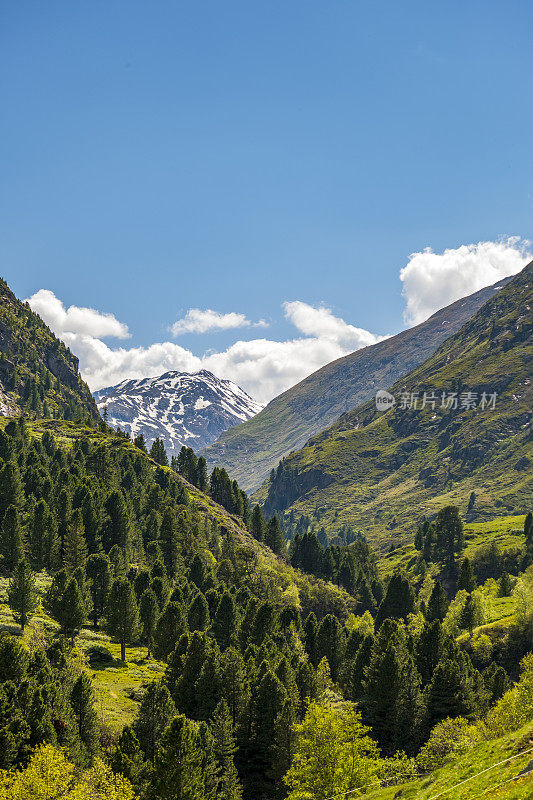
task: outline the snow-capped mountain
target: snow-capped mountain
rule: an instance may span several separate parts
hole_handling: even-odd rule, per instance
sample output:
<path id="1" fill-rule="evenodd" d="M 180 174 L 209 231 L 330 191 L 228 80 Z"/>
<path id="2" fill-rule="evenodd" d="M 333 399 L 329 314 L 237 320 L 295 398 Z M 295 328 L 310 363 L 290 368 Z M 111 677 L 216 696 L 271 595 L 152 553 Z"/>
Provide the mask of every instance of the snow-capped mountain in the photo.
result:
<path id="1" fill-rule="evenodd" d="M 215 441 L 221 433 L 234 425 L 248 420 L 262 409 L 262 405 L 254 400 L 236 384 L 228 380 L 221 380 L 206 369 L 196 373 L 169 371 L 158 377 L 125 380 L 115 386 L 102 389 L 94 393 L 100 414 L 107 408 L 107 422 L 114 427 L 119 427 L 134 437 L 142 433 L 148 446 L 158 437 L 162 439 L 169 455 L 176 454 L 183 444 L 197 450 Z"/>

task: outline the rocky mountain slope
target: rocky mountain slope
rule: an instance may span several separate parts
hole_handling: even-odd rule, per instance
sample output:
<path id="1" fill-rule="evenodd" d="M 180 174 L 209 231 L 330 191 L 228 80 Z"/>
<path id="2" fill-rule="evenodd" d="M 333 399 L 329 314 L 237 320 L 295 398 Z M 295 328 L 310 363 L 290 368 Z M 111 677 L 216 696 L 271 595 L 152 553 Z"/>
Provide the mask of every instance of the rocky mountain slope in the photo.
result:
<path id="1" fill-rule="evenodd" d="M 31 415 L 63 419 L 98 420 L 96 405 L 89 389 L 80 376 L 78 369 L 78 360 L 63 343 L 54 335 L 37 314 L 32 311 L 28 305 L 18 300 L 4 281 L 0 279 L 0 416 L 14 416 L 23 413 Z"/>
<path id="2" fill-rule="evenodd" d="M 359 350 L 325 366 L 273 400 L 258 414 L 249 421 L 228 430 L 203 453 L 210 466 L 224 466 L 243 488 L 251 492 L 258 488 L 281 458 L 302 447 L 310 437 L 331 425 L 341 414 L 351 410 L 372 397 L 377 389 L 389 386 L 401 376 L 425 361 L 443 341 L 458 330 L 508 280 L 505 280 L 460 300 L 437 312 L 425 322 L 376 344 Z"/>
<path id="3" fill-rule="evenodd" d="M 166 372 L 161 376 L 136 380 L 126 380 L 115 386 L 102 389 L 94 394 L 101 414 L 106 408 L 107 422 L 115 428 L 119 427 L 134 437 L 142 433 L 149 446 L 157 436 L 162 439 L 170 456 L 177 453 L 183 444 L 198 450 L 216 440 L 221 433 L 232 426 L 245 421 L 260 411 L 262 406 L 230 380 L 221 380 L 205 369 L 197 373 Z"/>
<path id="4" fill-rule="evenodd" d="M 267 513 L 293 511 L 296 515 L 307 514 L 332 533 L 344 522 L 366 533 L 370 539 L 387 547 L 398 544 L 424 514 L 430 516 L 447 503 L 457 504 L 472 519 L 485 519 L 504 513 L 523 513 L 533 505 L 533 447 L 531 426 L 533 342 L 533 262 L 507 284 L 423 364 L 395 383 L 389 391 L 397 402 L 385 412 L 379 412 L 373 400 L 340 417 L 337 422 L 280 463 L 275 476 L 259 493 Z"/>

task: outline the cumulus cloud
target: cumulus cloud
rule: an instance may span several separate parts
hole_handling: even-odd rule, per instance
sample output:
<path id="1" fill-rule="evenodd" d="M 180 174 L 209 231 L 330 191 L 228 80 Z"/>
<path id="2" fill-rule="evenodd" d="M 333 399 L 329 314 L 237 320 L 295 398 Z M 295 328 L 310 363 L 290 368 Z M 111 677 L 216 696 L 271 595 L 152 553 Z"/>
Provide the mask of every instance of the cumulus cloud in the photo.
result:
<path id="1" fill-rule="evenodd" d="M 127 325 L 118 321 L 112 313 L 103 313 L 91 308 L 76 306 L 72 305 L 66 309 L 63 303 L 51 290 L 41 289 L 26 300 L 33 311 L 40 315 L 43 320 L 53 331 L 56 335 L 61 336 L 65 333 L 72 333 L 102 338 L 111 337 L 123 339 L 130 337 Z"/>
<path id="2" fill-rule="evenodd" d="M 187 311 L 185 317 L 176 321 L 170 328 L 171 332 L 175 336 L 188 333 L 205 333 L 209 331 L 225 330 L 243 327 L 266 327 L 267 323 L 262 320 L 256 323 L 252 323 L 244 314 L 235 312 L 223 313 L 217 312 L 211 309 L 202 310 L 197 308 L 192 308 Z"/>
<path id="3" fill-rule="evenodd" d="M 106 336 L 127 334 L 127 329 L 111 315 L 104 315 L 90 309 L 78 309 L 92 312 L 92 316 L 72 313 L 73 306 L 66 310 L 60 300 L 47 290 L 41 290 L 28 300 L 32 308 L 38 312 L 79 358 L 82 375 L 93 391 L 119 383 L 124 379 L 150 377 L 172 370 L 196 372 L 203 368 L 211 371 L 221 378 L 231 379 L 259 401 L 265 403 L 325 364 L 354 350 L 384 338 L 353 326 L 334 316 L 330 309 L 323 307 L 316 308 L 300 301 L 286 302 L 283 307 L 286 317 L 294 326 L 299 335 L 286 341 L 278 341 L 262 338 L 236 342 L 222 352 L 207 352 L 199 356 L 173 342 L 155 343 L 147 347 L 111 347 L 101 339 Z M 234 325 L 209 325 L 215 319 L 230 316 L 191 309 L 182 322 L 189 321 L 196 324 L 195 332 L 234 327 Z M 246 327 L 253 325 L 242 315 L 235 315 L 246 320 Z M 204 318 L 205 314 L 215 314 L 215 318 Z M 196 310 L 200 316 L 191 313 Z"/>
<path id="4" fill-rule="evenodd" d="M 336 343 L 341 346 L 353 350 L 373 344 L 383 338 L 375 335 L 370 332 L 347 323 L 341 318 L 334 316 L 329 308 L 322 306 L 317 308 L 300 301 L 290 301 L 283 304 L 285 315 L 300 332 L 308 336 L 313 336 L 320 340 L 325 340 Z"/>
<path id="5" fill-rule="evenodd" d="M 423 251 L 412 254 L 408 263 L 400 272 L 400 278 L 403 283 L 402 293 L 406 302 L 404 318 L 407 323 L 413 325 L 422 322 L 439 309 L 484 287 L 491 285 L 504 278 L 518 273 L 532 256 L 529 250 L 529 242 L 518 237 L 507 237 L 496 242 L 490 241 L 467 245 L 454 249 L 447 249 L 440 255 L 427 248 Z"/>

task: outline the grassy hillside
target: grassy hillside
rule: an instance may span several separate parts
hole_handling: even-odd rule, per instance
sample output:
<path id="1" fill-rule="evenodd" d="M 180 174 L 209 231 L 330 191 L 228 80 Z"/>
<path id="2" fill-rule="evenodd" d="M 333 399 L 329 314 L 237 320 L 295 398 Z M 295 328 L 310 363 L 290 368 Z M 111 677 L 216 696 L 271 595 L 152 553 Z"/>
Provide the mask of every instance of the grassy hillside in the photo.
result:
<path id="1" fill-rule="evenodd" d="M 258 488 L 281 458 L 302 447 L 310 437 L 327 428 L 342 414 L 365 402 L 374 395 L 377 389 L 387 387 L 429 357 L 445 339 L 458 330 L 495 293 L 495 287 L 488 287 L 439 311 L 423 323 L 377 344 L 364 348 L 326 365 L 270 402 L 264 410 L 250 420 L 227 431 L 212 445 L 202 451 L 210 466 L 224 466 L 247 492 Z M 505 281 L 494 286 L 504 285 Z"/>
<path id="2" fill-rule="evenodd" d="M 22 413 L 39 416 L 97 421 L 99 417 L 95 402 L 89 389 L 78 372 L 78 360 L 62 342 L 54 336 L 38 315 L 31 311 L 28 305 L 20 302 L 10 290 L 5 282 L 0 279 L 0 414 L 10 416 Z"/>
<path id="3" fill-rule="evenodd" d="M 264 485 L 256 497 L 264 502 L 266 513 L 294 510 L 296 515 L 307 514 L 329 532 L 335 532 L 341 524 L 351 524 L 384 549 L 405 541 L 422 515 L 433 516 L 441 506 L 455 503 L 470 520 L 486 520 L 505 514 L 522 513 L 533 504 L 531 464 L 533 460 L 531 430 L 532 383 L 530 377 L 532 342 L 533 265 L 531 263 L 422 365 L 394 384 L 390 391 L 398 402 L 385 413 L 377 411 L 372 401 L 341 417 L 333 426 L 311 439 L 305 447 L 279 464 L 274 480 Z M 459 399 L 466 390 L 476 394 L 476 408 L 441 408 L 440 395 L 456 392 Z M 402 408 L 402 391 L 408 396 L 436 392 L 436 408 Z M 494 408 L 479 406 L 483 392 L 497 395 Z M 472 491 L 476 495 L 468 507 Z"/>
<path id="4" fill-rule="evenodd" d="M 368 792 L 365 796 L 368 800 L 431 800 L 437 797 L 447 800 L 472 800 L 483 797 L 489 800 L 527 800 L 533 796 L 533 775 L 518 777 L 520 772 L 524 770 L 533 757 L 533 723 L 529 723 L 517 731 L 497 739 L 481 742 L 470 749 L 468 753 L 457 759 L 449 759 L 447 764 L 424 778 Z"/>

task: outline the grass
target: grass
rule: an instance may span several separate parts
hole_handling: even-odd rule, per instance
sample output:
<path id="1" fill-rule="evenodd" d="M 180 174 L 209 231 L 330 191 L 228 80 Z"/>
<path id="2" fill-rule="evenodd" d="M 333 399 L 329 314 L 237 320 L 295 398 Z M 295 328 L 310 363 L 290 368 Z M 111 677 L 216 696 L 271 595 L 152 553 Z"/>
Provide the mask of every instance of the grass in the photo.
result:
<path id="1" fill-rule="evenodd" d="M 397 785 L 367 793 L 364 797 L 370 800 L 391 800 L 395 798 L 403 800 L 430 800 L 438 796 L 444 800 L 473 800 L 481 796 L 487 800 L 530 800 L 533 796 L 533 776 L 524 777 L 519 780 L 513 780 L 533 757 L 533 721 L 517 731 L 498 739 L 483 741 L 476 745 L 466 754 L 446 764 L 425 777 L 401 785 Z M 531 750 L 527 754 L 515 757 L 525 750 Z M 500 766 L 494 766 L 500 761 L 508 761 Z"/>
<path id="2" fill-rule="evenodd" d="M 142 691 L 152 680 L 162 677 L 166 665 L 162 662 L 146 657 L 147 651 L 145 646 L 127 646 L 125 663 L 120 660 L 120 644 L 112 641 L 105 632 L 91 628 L 82 628 L 76 640 L 76 645 L 82 655 L 87 670 L 91 677 L 96 697 L 96 706 L 99 718 L 111 731 L 120 732 L 124 726 L 131 723 L 136 716 Z M 44 645 L 58 630 L 58 625 L 40 607 L 25 629 L 22 639 L 30 649 Z M 5 601 L 8 580 L 0 577 L 0 632 L 6 632 L 12 635 L 21 636 L 20 628 L 15 622 L 12 614 Z M 106 663 L 90 664 L 85 652 L 94 645 L 102 645 L 113 655 L 113 662 Z M 43 595 L 51 580 L 47 573 L 38 573 L 36 582 L 39 595 Z"/>

